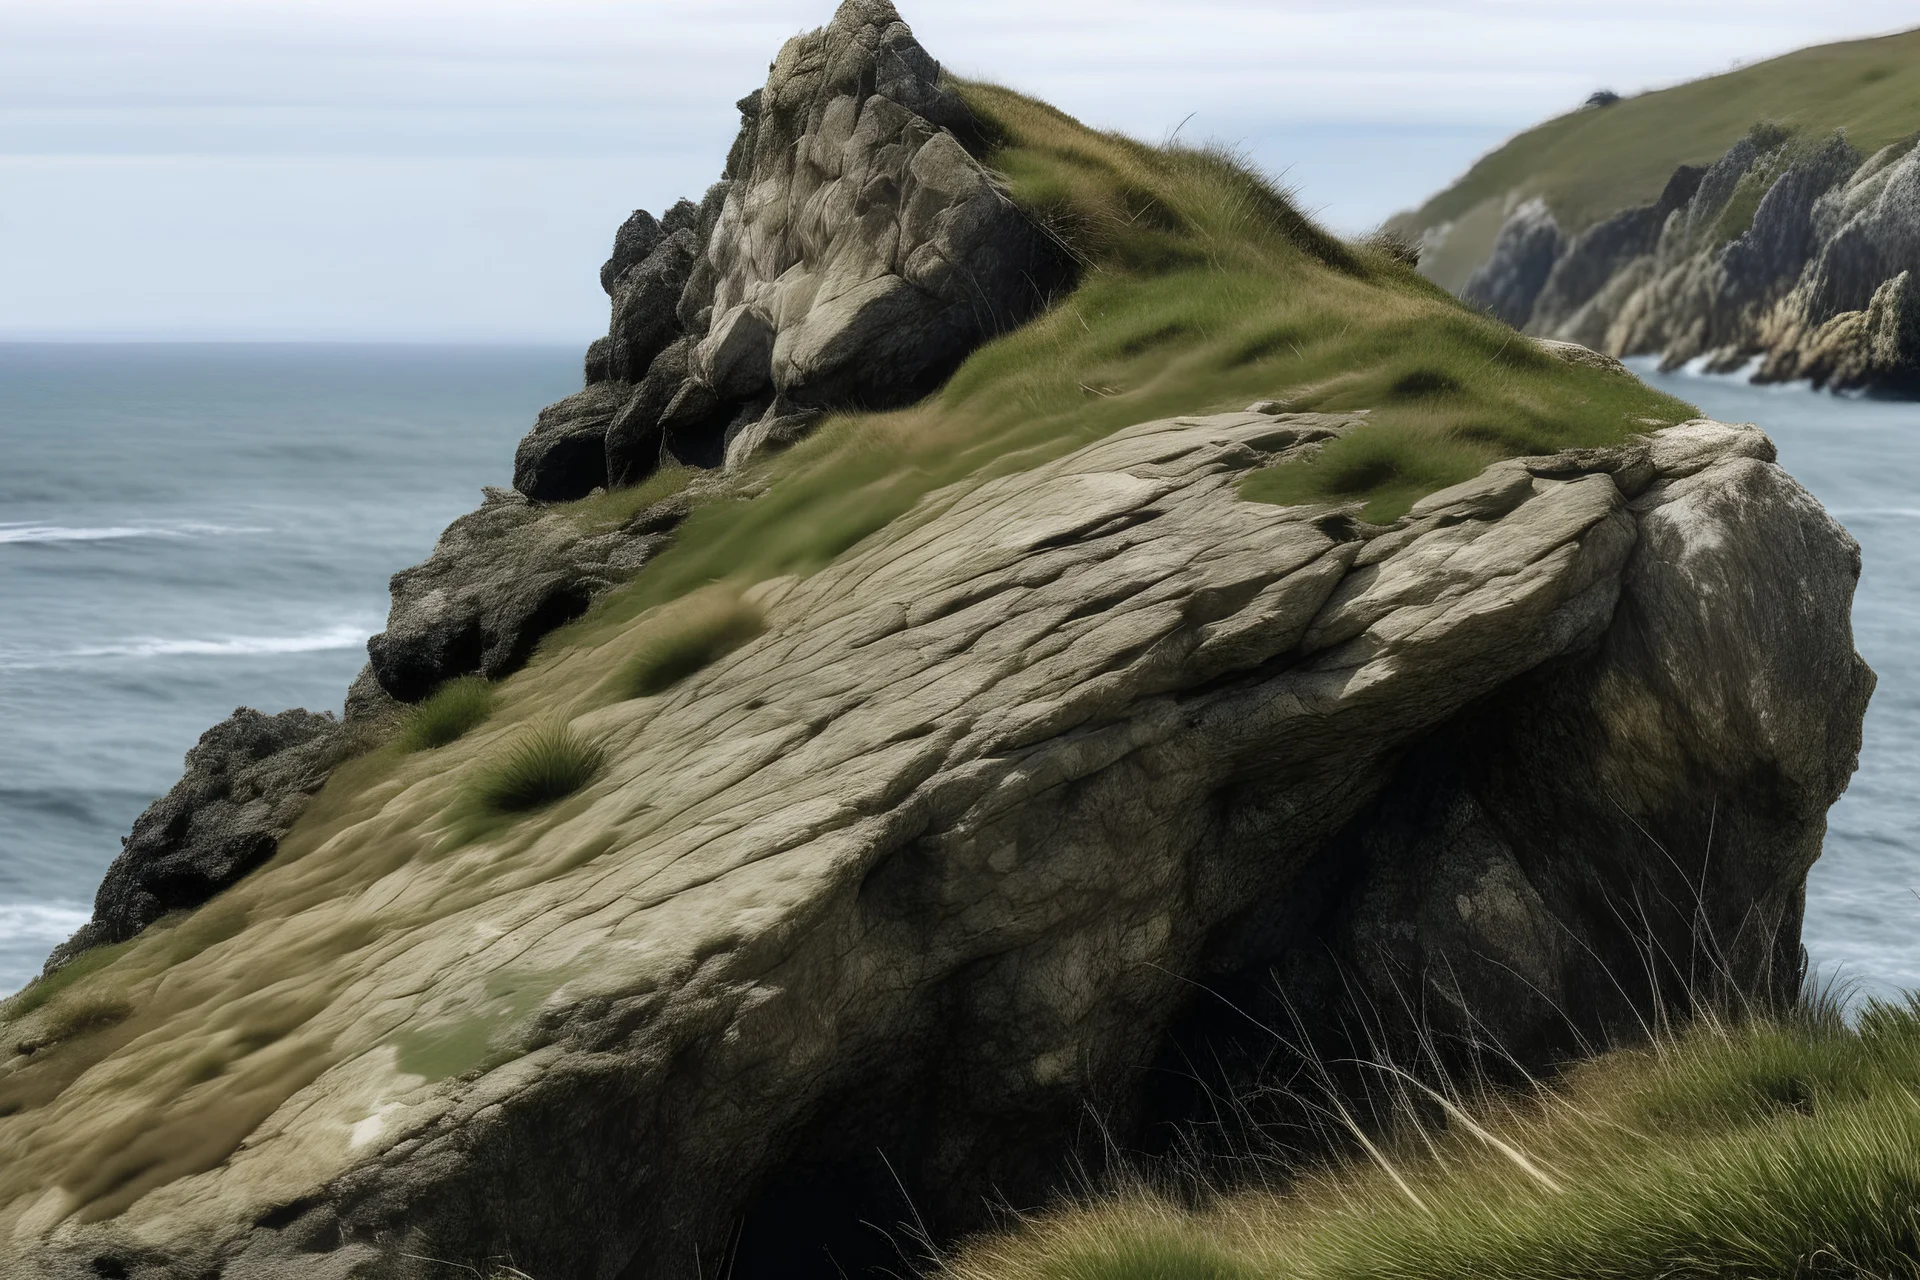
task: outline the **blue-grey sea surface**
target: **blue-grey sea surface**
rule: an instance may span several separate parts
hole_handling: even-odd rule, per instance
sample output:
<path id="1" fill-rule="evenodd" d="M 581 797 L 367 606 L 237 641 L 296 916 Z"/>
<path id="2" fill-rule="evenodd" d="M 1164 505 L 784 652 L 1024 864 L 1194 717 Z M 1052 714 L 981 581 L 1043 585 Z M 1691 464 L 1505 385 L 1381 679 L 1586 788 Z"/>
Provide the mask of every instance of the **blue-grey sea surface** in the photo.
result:
<path id="1" fill-rule="evenodd" d="M 139 811 L 179 777 L 182 756 L 201 732 L 237 707 L 336 709 L 385 613 L 387 576 L 425 556 L 445 523 L 478 503 L 480 485 L 508 483 L 513 446 L 539 408 L 579 386 L 579 352 L 552 348 L 0 345 L 0 993 L 19 987 L 85 915 L 95 886 Z M 1758 422 L 1776 438 L 1784 462 L 1864 544 L 1865 569 L 1854 616 L 1859 648 L 1880 674 L 1859 775 L 1833 814 L 1826 852 L 1810 882 L 1806 941 L 1823 972 L 1848 974 L 1874 991 L 1920 987 L 1920 591 L 1920 407 L 1640 368 L 1642 375 L 1723 420 Z"/>
<path id="2" fill-rule="evenodd" d="M 510 483 L 513 447 L 540 407 L 579 388 L 579 350 L 552 348 L 138 345 L 0 345 L 0 994 L 21 986 L 87 913 L 94 890 L 137 814 L 180 777 L 183 756 L 202 732 L 240 706 L 337 710 L 386 614 L 388 576 L 423 558 L 450 519 L 479 504 L 481 485 Z"/>

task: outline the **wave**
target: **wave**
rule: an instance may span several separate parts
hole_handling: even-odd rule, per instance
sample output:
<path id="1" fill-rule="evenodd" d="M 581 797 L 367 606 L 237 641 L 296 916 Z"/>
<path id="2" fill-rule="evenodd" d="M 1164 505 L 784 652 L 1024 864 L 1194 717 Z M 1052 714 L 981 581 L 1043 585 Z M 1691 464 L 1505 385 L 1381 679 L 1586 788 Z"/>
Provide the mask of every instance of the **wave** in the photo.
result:
<path id="1" fill-rule="evenodd" d="M 1920 508 L 1903 507 L 1848 508 L 1840 507 L 1829 507 L 1829 513 L 1838 519 L 1879 518 L 1920 519 Z"/>
<path id="2" fill-rule="evenodd" d="M 0 651 L 0 671 L 21 671 L 57 668 L 92 659 L 145 659 L 175 657 L 234 657 L 288 655 L 359 649 L 380 625 L 360 622 L 293 636 L 231 636 L 209 639 L 142 637 L 117 643 L 88 646 L 58 652 Z"/>
<path id="3" fill-rule="evenodd" d="M 233 526 L 188 522 L 157 524 L 97 526 L 67 526 L 25 522 L 0 522 L 0 543 L 56 543 L 108 541 L 132 539 L 166 539 L 266 533 L 270 529 L 254 526 Z"/>
<path id="4" fill-rule="evenodd" d="M 372 632 L 366 625 L 339 626 L 300 636 L 236 636 L 210 640 L 146 638 L 113 645 L 93 646 L 70 651 L 66 656 L 88 658 L 102 657 L 247 656 L 305 653 L 351 649 L 363 646 Z"/>

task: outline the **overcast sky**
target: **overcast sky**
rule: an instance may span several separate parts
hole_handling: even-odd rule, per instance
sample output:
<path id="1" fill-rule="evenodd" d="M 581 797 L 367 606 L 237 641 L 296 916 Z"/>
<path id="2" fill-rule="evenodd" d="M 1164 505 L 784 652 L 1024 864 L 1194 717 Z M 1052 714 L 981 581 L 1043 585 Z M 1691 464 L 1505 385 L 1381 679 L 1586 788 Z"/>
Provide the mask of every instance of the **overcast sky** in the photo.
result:
<path id="1" fill-rule="evenodd" d="M 596 273 L 617 224 L 634 206 L 657 210 L 713 181 L 738 120 L 732 103 L 760 83 L 781 40 L 830 16 L 829 0 L 0 0 L 0 337 L 584 341 L 606 324 Z M 1361 230 L 1428 195 L 1509 134 L 1576 104 L 1597 86 L 1628 92 L 1696 77 L 1808 44 L 1902 29 L 1920 20 L 1913 0 L 1398 0 L 897 0 L 925 46 L 952 69 L 1037 93 L 1090 123 L 1158 140 L 1185 120 L 1183 138 L 1232 141 L 1297 187 L 1303 203 L 1340 231 Z"/>

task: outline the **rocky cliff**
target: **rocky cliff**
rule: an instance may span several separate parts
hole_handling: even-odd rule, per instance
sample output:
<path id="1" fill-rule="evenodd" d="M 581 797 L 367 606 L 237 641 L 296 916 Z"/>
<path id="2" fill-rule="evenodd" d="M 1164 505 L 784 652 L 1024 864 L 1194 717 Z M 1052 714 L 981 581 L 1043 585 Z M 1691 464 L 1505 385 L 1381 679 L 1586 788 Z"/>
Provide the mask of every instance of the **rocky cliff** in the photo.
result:
<path id="1" fill-rule="evenodd" d="M 1704 356 L 1710 369 L 1723 372 L 1753 366 L 1756 381 L 1808 380 L 1840 391 L 1868 388 L 1905 394 L 1920 389 L 1920 320 L 1909 282 L 1920 267 L 1920 155 L 1909 138 L 1863 158 L 1841 134 L 1815 141 L 1762 126 L 1704 169 L 1682 166 L 1654 204 L 1627 209 L 1569 236 L 1545 202 L 1535 197 L 1512 210 L 1488 258 L 1468 279 L 1461 296 L 1530 333 L 1586 345 L 1616 355 L 1658 354 L 1669 368 Z"/>
<path id="2" fill-rule="evenodd" d="M 1706 422 L 1613 424 L 1610 444 L 1503 460 L 1376 526 L 1359 500 L 1279 506 L 1242 497 L 1248 477 L 1329 457 L 1373 428 L 1374 410 L 1292 412 L 1278 399 L 1239 412 L 1131 418 L 935 486 L 808 574 L 739 575 L 616 608 L 705 517 L 778 494 L 762 460 L 834 410 L 900 404 L 1047 303 L 1070 258 L 989 169 L 989 137 L 884 0 L 849 0 L 829 26 L 784 48 L 707 200 L 623 224 L 603 273 L 613 321 L 588 354 L 585 391 L 542 414 L 516 459 L 516 484 L 449 528 L 430 561 L 395 577 L 393 614 L 343 718 L 243 712 L 202 739 L 179 787 L 144 816 L 102 888 L 95 919 L 0 1016 L 0 1272 L 38 1280 L 432 1276 L 509 1264 L 537 1278 L 838 1275 L 900 1264 L 875 1225 L 948 1238 L 1058 1191 L 1110 1144 L 1146 1145 L 1194 1118 L 1166 1066 L 1231 1057 L 1221 1002 L 1331 1032 L 1354 1007 L 1407 1011 L 1440 1042 L 1494 1039 L 1522 1065 L 1543 1066 L 1718 989 L 1766 1003 L 1796 991 L 1803 883 L 1854 763 L 1872 678 L 1850 641 L 1858 547 L 1786 473 L 1758 430 Z M 1545 342 L 1521 352 L 1533 373 L 1631 387 L 1614 361 Z M 487 704 L 445 735 L 410 742 L 440 690 L 482 687 Z M 1424 366 L 1381 391 L 1429 407 L 1466 389 Z M 1157 236 L 1179 224 L 1136 173 L 1117 196 Z M 1315 270 L 1371 302 L 1358 256 L 1318 246 Z M 1230 361 L 1201 366 L 1213 386 L 1279 343 L 1230 334 Z M 1388 319 L 1431 305 L 1509 339 L 1412 279 Z M 1079 378 L 1075 401 L 1124 403 L 1120 389 Z M 1167 340 L 1153 315 L 1123 357 Z"/>

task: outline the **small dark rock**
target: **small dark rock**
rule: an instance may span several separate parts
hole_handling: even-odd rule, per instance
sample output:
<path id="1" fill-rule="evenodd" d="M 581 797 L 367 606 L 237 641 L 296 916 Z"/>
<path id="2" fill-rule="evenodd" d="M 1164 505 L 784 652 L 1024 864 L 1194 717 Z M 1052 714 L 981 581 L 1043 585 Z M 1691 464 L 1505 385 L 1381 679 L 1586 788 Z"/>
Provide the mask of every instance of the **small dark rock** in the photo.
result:
<path id="1" fill-rule="evenodd" d="M 663 236 L 662 226 L 646 210 L 635 210 L 616 232 L 612 255 L 601 268 L 600 279 L 604 291 L 612 295 L 621 276 L 631 267 L 647 258 L 654 250 Z"/>
<path id="2" fill-rule="evenodd" d="M 607 380 L 610 376 L 611 340 L 604 336 L 594 340 L 588 347 L 583 363 L 584 385 L 591 386 Z"/>
<path id="3" fill-rule="evenodd" d="M 632 387 L 625 382 L 597 382 L 582 391 L 543 410 L 515 453 L 514 487 L 532 500 L 543 502 L 573 501 L 607 484 L 605 438 L 610 423 L 631 395 Z"/>
<path id="4" fill-rule="evenodd" d="M 280 840 L 351 747 L 334 716 L 293 709 L 273 716 L 242 707 L 227 720 L 208 730 L 186 756 L 184 778 L 140 816 L 97 892 L 92 920 L 48 960 L 47 971 L 53 972 L 86 949 L 128 940 L 166 913 L 198 907 L 272 857 Z"/>
<path id="5" fill-rule="evenodd" d="M 676 310 L 699 252 L 700 242 L 695 232 L 680 230 L 664 238 L 645 260 L 628 269 L 614 288 L 609 340 L 608 377 L 614 381 L 639 381 L 656 355 L 680 333 Z"/>

